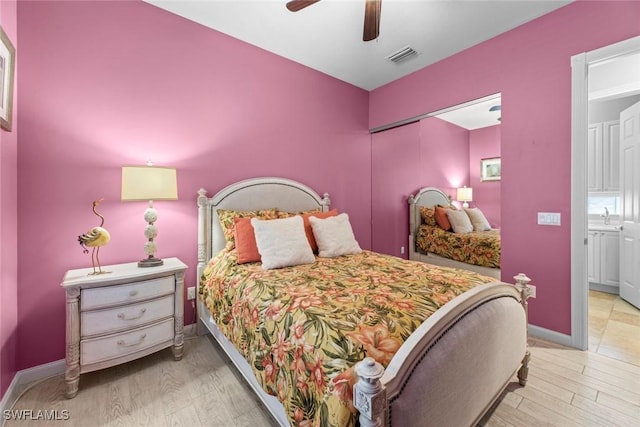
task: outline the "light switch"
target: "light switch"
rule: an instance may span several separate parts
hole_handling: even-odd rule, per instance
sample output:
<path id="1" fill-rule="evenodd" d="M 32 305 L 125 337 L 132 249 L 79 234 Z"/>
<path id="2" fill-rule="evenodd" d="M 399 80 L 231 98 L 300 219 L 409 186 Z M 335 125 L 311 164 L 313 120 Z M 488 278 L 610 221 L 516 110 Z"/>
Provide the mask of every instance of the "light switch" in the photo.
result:
<path id="1" fill-rule="evenodd" d="M 537 223 L 540 225 L 548 225 L 561 226 L 561 213 L 539 212 L 538 213 Z"/>

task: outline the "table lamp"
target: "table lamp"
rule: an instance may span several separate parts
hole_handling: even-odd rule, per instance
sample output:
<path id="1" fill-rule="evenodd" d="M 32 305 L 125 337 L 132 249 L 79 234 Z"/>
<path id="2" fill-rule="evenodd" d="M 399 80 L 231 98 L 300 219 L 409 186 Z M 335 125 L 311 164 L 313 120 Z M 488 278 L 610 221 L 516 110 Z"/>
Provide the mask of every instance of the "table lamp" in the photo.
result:
<path id="1" fill-rule="evenodd" d="M 177 178 L 176 169 L 172 167 L 157 167 L 149 163 L 145 166 L 122 166 L 122 175 L 121 201 L 148 201 L 148 207 L 144 213 L 144 219 L 148 223 L 143 232 L 148 240 L 143 247 L 148 257 L 138 262 L 138 267 L 151 267 L 163 265 L 163 260 L 155 257 L 157 249 L 154 239 L 159 232 L 155 223 L 157 219 L 157 212 L 153 206 L 153 200 L 177 200 Z"/>
<path id="2" fill-rule="evenodd" d="M 457 199 L 459 202 L 463 202 L 463 208 L 468 208 L 469 206 L 469 201 L 472 201 L 473 195 L 473 189 L 465 186 L 457 189 Z"/>

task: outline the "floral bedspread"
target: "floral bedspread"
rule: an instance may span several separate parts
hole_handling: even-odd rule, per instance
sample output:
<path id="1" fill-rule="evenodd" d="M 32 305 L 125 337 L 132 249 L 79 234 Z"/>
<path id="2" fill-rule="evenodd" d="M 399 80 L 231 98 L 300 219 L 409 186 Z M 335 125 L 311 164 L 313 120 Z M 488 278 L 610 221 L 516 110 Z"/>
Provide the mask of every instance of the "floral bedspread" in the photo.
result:
<path id="1" fill-rule="evenodd" d="M 501 239 L 499 230 L 494 229 L 487 231 L 477 231 L 462 234 L 446 231 L 437 226 L 431 226 L 422 224 L 419 228 L 416 240 L 417 247 L 421 252 L 434 254 L 465 263 L 493 268 L 500 268 Z"/>
<path id="2" fill-rule="evenodd" d="M 352 388 L 355 381 L 354 364 L 368 355 L 386 367 L 401 344 L 421 323 L 445 303 L 478 284 L 495 280 L 472 272 L 428 265 L 370 252 L 333 258 L 316 258 L 316 263 L 274 270 L 263 270 L 260 263 L 238 265 L 236 250 L 223 250 L 210 261 L 201 278 L 198 296 L 204 300 L 218 326 L 248 361 L 264 390 L 281 401 L 293 426 L 356 426 L 357 422 L 352 402 Z"/>

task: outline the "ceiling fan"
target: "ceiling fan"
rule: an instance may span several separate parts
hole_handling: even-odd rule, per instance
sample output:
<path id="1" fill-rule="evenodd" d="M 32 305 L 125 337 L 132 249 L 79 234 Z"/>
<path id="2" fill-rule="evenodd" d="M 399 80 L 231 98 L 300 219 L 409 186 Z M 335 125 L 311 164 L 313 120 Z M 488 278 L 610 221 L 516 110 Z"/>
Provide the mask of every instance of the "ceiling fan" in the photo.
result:
<path id="1" fill-rule="evenodd" d="M 375 39 L 379 36 L 379 32 L 381 9 L 381 4 L 382 0 L 365 0 L 365 11 L 364 22 L 363 41 L 370 41 Z M 296 12 L 318 2 L 319 0 L 292 0 L 287 2 L 286 6 L 289 11 Z"/>

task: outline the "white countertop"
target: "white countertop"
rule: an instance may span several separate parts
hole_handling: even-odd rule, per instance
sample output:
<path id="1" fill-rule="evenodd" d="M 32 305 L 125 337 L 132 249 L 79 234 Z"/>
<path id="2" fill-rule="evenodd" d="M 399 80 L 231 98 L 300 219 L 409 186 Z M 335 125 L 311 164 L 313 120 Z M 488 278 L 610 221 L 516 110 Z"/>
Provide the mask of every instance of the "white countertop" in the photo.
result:
<path id="1" fill-rule="evenodd" d="M 620 231 L 620 225 L 618 224 L 613 224 L 593 223 L 589 223 L 588 226 L 588 230 L 593 231 Z"/>

